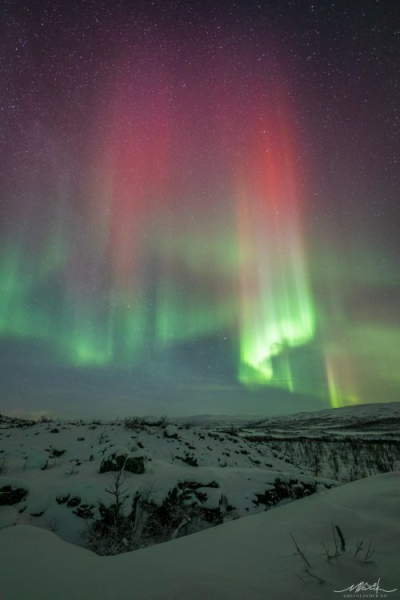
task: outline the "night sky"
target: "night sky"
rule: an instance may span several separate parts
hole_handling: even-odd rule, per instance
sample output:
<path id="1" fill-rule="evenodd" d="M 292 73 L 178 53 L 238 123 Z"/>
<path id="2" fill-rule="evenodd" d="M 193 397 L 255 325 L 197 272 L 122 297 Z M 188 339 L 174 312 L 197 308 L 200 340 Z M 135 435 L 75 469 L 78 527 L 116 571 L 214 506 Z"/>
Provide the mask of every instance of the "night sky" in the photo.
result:
<path id="1" fill-rule="evenodd" d="M 0 365 L 0 408 L 5 412 L 50 412 L 62 415 L 120 416 L 124 414 L 283 413 L 356 404 L 400 400 L 400 217 L 398 154 L 399 33 L 397 1 L 348 0 L 335 2 L 223 1 L 34 1 L 2 0 L 0 24 Z"/>

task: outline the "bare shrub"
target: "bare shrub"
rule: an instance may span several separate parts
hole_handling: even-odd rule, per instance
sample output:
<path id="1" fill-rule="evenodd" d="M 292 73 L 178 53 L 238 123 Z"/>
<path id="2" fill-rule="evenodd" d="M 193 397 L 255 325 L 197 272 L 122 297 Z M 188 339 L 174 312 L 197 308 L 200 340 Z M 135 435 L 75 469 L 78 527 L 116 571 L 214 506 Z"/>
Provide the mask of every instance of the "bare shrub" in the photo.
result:
<path id="1" fill-rule="evenodd" d="M 144 428 L 145 424 L 145 420 L 140 417 L 132 416 L 130 417 L 126 417 L 124 420 L 124 425 L 126 429 L 136 430 L 140 430 Z"/>
<path id="2" fill-rule="evenodd" d="M 353 437 L 337 438 L 328 437 L 312 438 L 298 436 L 291 438 L 269 438 L 268 444 L 278 458 L 285 460 L 301 468 L 305 467 L 316 476 L 332 477 L 337 480 L 346 481 L 352 481 L 380 473 L 390 472 L 395 469 L 396 463 L 400 458 L 400 442 L 396 440 L 376 439 L 362 439 Z"/>
<path id="3" fill-rule="evenodd" d="M 224 521 L 221 509 L 210 510 L 202 508 L 197 500 L 196 492 L 182 485 L 170 489 L 161 503 L 155 501 L 154 489 L 146 487 L 135 494 L 130 508 L 126 506 L 129 495 L 125 486 L 125 481 L 120 472 L 115 476 L 114 486 L 106 491 L 113 496 L 113 502 L 108 506 L 100 502 L 98 508 L 100 517 L 88 524 L 82 535 L 83 540 L 88 548 L 100 555 L 112 555 L 137 549 L 176 538 L 204 528 L 204 523 L 218 524 Z M 191 494 L 196 494 L 196 500 Z"/>

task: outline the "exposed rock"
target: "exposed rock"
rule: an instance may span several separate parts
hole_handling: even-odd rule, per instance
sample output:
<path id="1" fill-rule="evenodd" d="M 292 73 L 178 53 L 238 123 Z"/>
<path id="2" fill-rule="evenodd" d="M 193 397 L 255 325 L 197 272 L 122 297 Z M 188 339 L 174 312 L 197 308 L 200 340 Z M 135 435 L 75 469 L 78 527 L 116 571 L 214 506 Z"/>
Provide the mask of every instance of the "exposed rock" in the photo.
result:
<path id="1" fill-rule="evenodd" d="M 51 448 L 50 450 L 52 459 L 53 458 L 57 458 L 65 454 L 66 450 L 62 449 Z"/>
<path id="2" fill-rule="evenodd" d="M 127 457 L 124 466 L 124 470 L 136 474 L 143 474 L 145 471 L 145 467 L 146 457 L 144 453 L 140 451 L 133 452 Z"/>
<path id="3" fill-rule="evenodd" d="M 94 506 L 89 504 L 82 504 L 77 508 L 78 509 L 73 511 L 74 514 L 81 518 L 86 519 L 84 520 L 89 519 L 94 517 L 94 513 L 92 509 L 94 508 Z"/>
<path id="4" fill-rule="evenodd" d="M 140 475 L 146 471 L 146 463 L 150 458 L 148 453 L 138 448 L 131 452 L 125 448 L 112 448 L 106 452 L 100 466 L 100 473 L 106 473 L 110 471 L 121 471 L 123 470 Z"/>
<path id="5" fill-rule="evenodd" d="M 103 473 L 113 471 L 121 471 L 124 467 L 127 456 L 130 454 L 128 449 L 119 447 L 111 449 L 105 453 L 104 457 L 100 466 L 100 473 Z"/>
<path id="6" fill-rule="evenodd" d="M 69 494 L 65 495 L 60 495 L 56 497 L 56 502 L 59 504 L 64 504 L 69 500 L 70 496 Z"/>
<path id="7" fill-rule="evenodd" d="M 77 496 L 72 496 L 74 497 L 70 497 L 67 503 L 67 506 L 71 507 L 75 507 L 79 505 L 81 502 L 81 498 Z"/>
<path id="8" fill-rule="evenodd" d="M 182 461 L 188 465 L 194 467 L 198 467 L 198 463 L 197 459 L 194 454 L 190 454 L 187 452 L 185 452 L 185 456 L 178 456 L 174 457 Z"/>
<path id="9" fill-rule="evenodd" d="M 8 506 L 16 504 L 23 500 L 28 494 L 28 490 L 24 488 L 14 487 L 10 485 L 7 485 L 0 488 L 0 506 L 8 505 Z"/>
<path id="10" fill-rule="evenodd" d="M 145 472 L 145 467 L 148 457 L 147 453 L 139 449 L 133 452 L 129 452 L 126 448 L 112 448 L 105 454 L 100 467 L 100 473 L 105 473 L 105 472 L 126 470 L 135 474 L 141 474 Z"/>

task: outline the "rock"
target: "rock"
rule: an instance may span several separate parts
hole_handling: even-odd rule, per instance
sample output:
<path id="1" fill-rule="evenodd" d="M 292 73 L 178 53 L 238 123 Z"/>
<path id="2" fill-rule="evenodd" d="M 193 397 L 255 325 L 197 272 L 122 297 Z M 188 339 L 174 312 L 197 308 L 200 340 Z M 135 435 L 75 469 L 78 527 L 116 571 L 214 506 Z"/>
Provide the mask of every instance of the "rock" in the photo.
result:
<path id="1" fill-rule="evenodd" d="M 74 514 L 81 518 L 86 520 L 94 517 L 94 513 L 92 509 L 94 508 L 94 506 L 89 504 L 81 504 L 77 509 L 77 510 L 72 511 Z"/>
<path id="2" fill-rule="evenodd" d="M 10 485 L 7 485 L 0 488 L 0 506 L 8 505 L 8 506 L 16 504 L 23 500 L 28 494 L 28 490 L 24 488 L 14 487 Z"/>
<path id="3" fill-rule="evenodd" d="M 146 463 L 149 458 L 146 452 L 139 449 L 130 453 L 126 448 L 113 448 L 106 453 L 100 467 L 100 473 L 125 470 L 135 474 L 141 474 L 145 472 L 145 467 Z"/>
<path id="4" fill-rule="evenodd" d="M 77 496 L 73 496 L 72 498 L 71 496 L 67 502 L 67 506 L 70 507 L 77 507 L 81 502 L 81 498 Z"/>
<path id="5" fill-rule="evenodd" d="M 124 470 L 136 474 L 143 474 L 145 471 L 145 463 L 147 459 L 144 453 L 139 450 L 131 453 L 126 459 L 124 466 Z"/>
<path id="6" fill-rule="evenodd" d="M 64 504 L 69 500 L 70 496 L 69 494 L 65 495 L 58 495 L 56 498 L 56 502 L 59 504 Z"/>
<path id="7" fill-rule="evenodd" d="M 125 448 L 113 448 L 105 453 L 104 457 L 100 466 L 100 473 L 103 473 L 113 471 L 119 471 L 123 469 L 127 456 L 131 453 Z"/>
<path id="8" fill-rule="evenodd" d="M 61 457 L 64 453 L 65 455 L 66 450 L 62 449 L 51 448 L 50 450 L 52 459 L 53 458 L 56 458 Z"/>

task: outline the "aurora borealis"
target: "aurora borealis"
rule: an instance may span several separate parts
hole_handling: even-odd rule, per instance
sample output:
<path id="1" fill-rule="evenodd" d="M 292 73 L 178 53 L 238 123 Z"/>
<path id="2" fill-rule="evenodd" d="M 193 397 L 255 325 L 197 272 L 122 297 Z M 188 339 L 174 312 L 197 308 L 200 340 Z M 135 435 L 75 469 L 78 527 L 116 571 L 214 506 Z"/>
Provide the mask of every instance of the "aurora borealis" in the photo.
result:
<path id="1" fill-rule="evenodd" d="M 4 2 L 1 41 L 2 82 L 1 91 L 0 356 L 3 367 L 0 407 L 7 410 L 118 414 L 123 413 L 290 412 L 356 403 L 398 401 L 400 388 L 400 246 L 396 130 L 395 3 L 361 2 L 302 6 L 289 2 L 119 2 L 90 0 L 67 6 L 60 2 Z"/>

